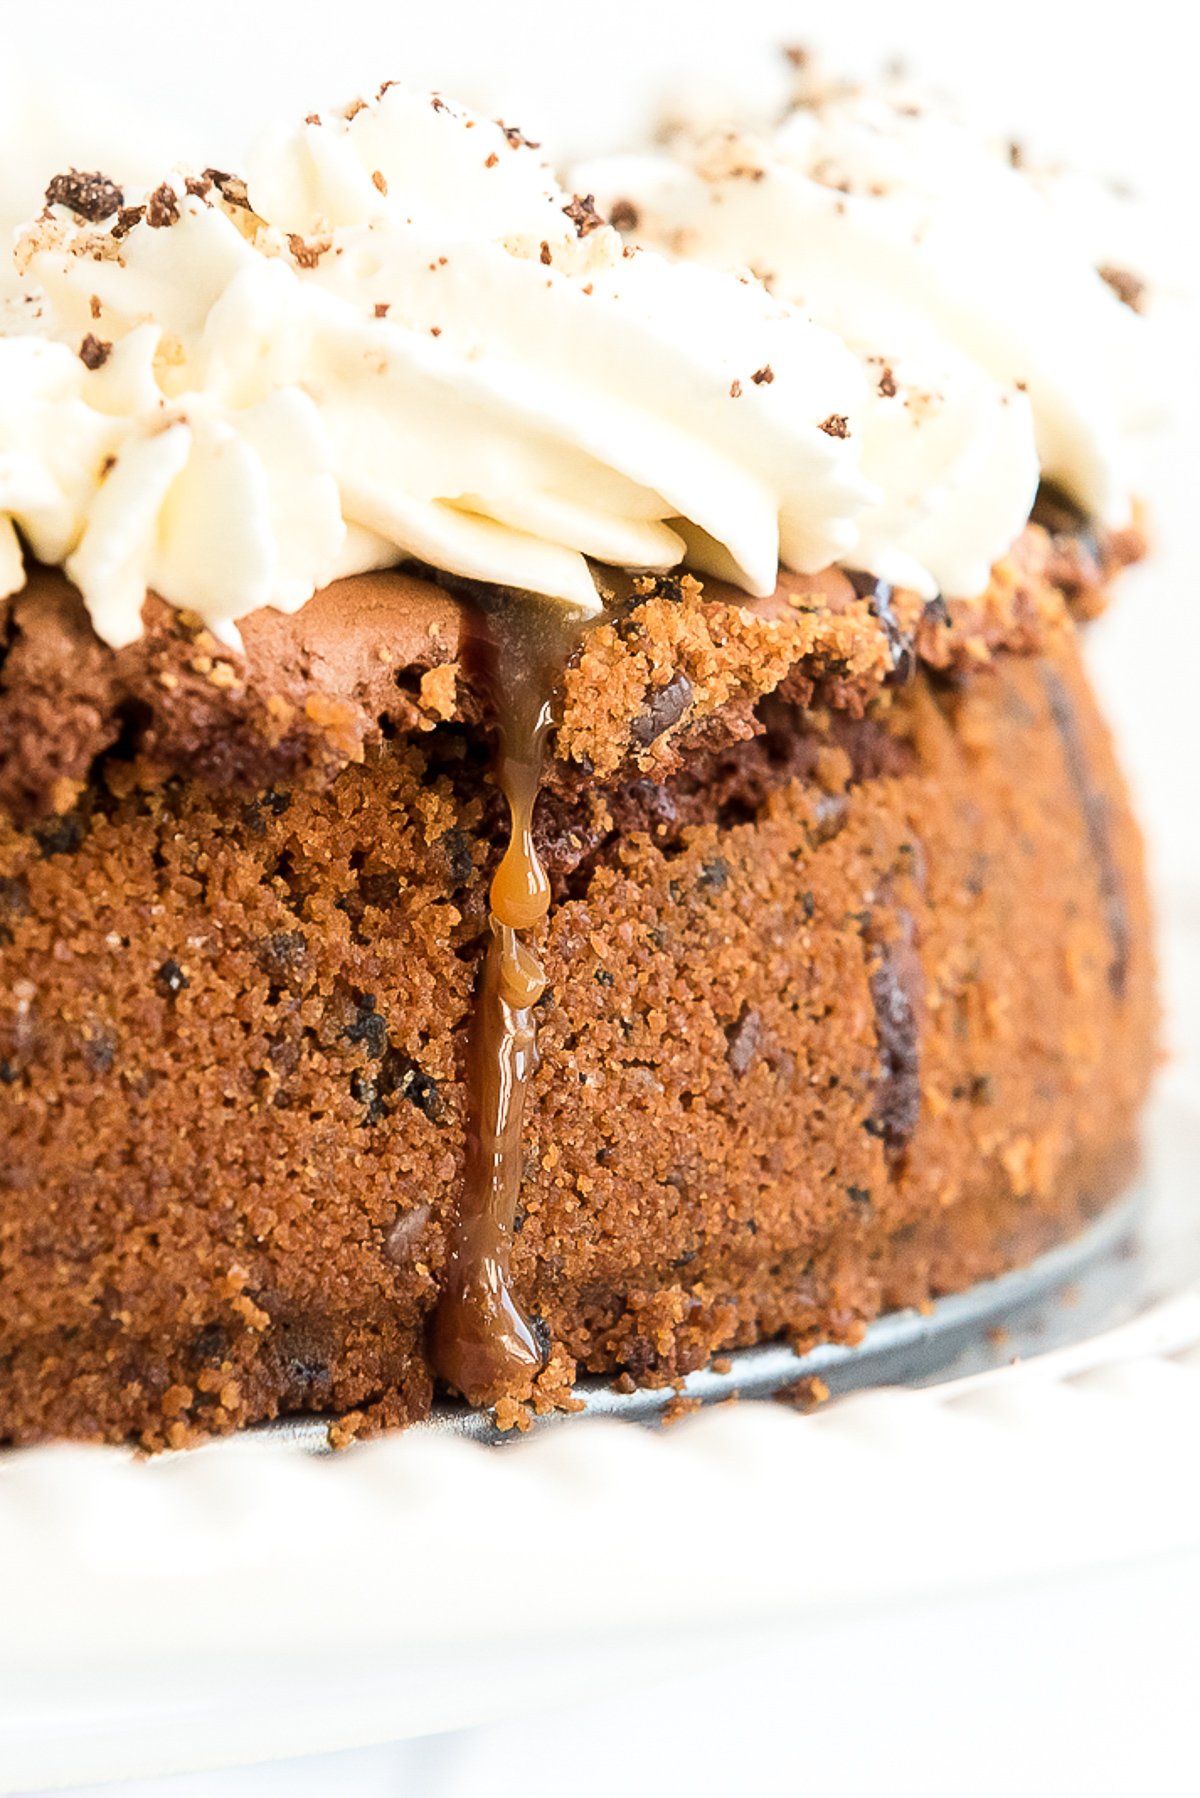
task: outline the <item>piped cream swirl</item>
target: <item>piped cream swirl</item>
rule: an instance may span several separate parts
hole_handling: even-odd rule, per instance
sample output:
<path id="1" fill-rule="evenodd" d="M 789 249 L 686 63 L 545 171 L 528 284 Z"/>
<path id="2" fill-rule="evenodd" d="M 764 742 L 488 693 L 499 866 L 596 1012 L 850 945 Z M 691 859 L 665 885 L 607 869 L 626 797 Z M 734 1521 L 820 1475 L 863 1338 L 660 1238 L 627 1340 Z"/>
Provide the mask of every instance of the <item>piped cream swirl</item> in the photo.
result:
<path id="1" fill-rule="evenodd" d="M 860 465 L 880 497 L 859 516 L 858 560 L 875 573 L 966 598 L 986 585 L 989 566 L 1009 546 L 1027 517 L 1039 474 L 1061 485 L 1098 521 L 1113 528 L 1128 524 L 1134 486 L 1133 455 L 1139 432 L 1158 420 L 1163 384 L 1152 330 L 1113 291 L 1062 224 L 1039 180 L 945 109 L 921 104 L 909 92 L 836 88 L 807 96 L 774 131 L 675 139 L 670 153 L 613 158 L 577 171 L 607 209 L 617 204 L 639 240 L 712 268 L 752 270 L 775 294 L 839 335 L 859 358 L 869 386 L 865 404 L 851 422 L 860 437 Z"/>
<path id="2" fill-rule="evenodd" d="M 950 116 L 879 94 L 839 91 L 797 108 L 773 134 L 722 133 L 657 156 L 613 159 L 580 172 L 581 188 L 634 203 L 636 247 L 568 192 L 520 133 L 394 84 L 374 100 L 265 139 L 251 155 L 245 180 L 175 173 L 139 206 L 90 222 L 68 204 L 51 205 L 18 239 L 11 278 L 0 281 L 0 598 L 23 582 L 25 553 L 68 569 L 102 638 L 116 646 L 138 637 L 147 589 L 192 612 L 235 647 L 238 619 L 265 605 L 292 612 L 332 578 L 406 560 L 595 608 L 594 562 L 656 570 L 687 561 L 760 595 L 774 587 L 779 563 L 805 573 L 839 560 L 928 595 L 973 596 L 1026 522 L 1040 476 L 1056 480 L 1110 527 L 1129 519 L 1132 448 L 1158 386 L 1147 322 L 1122 305 L 1057 219 L 1041 189 Z"/>
<path id="3" fill-rule="evenodd" d="M 760 594 L 773 588 L 779 559 L 813 570 L 853 549 L 858 514 L 874 497 L 852 446 L 821 427 L 859 404 L 862 374 L 843 344 L 752 284 L 623 246 L 618 234 L 565 192 L 521 135 L 432 97 L 390 86 L 376 101 L 262 144 L 244 181 L 173 175 L 137 213 L 89 224 L 52 206 L 17 244 L 25 292 L 10 307 L 0 346 L 0 592 L 20 582 L 19 533 L 37 558 L 63 564 L 82 592 L 99 635 L 117 646 L 138 636 L 146 589 L 198 614 L 222 640 L 237 643 L 237 619 L 264 605 L 292 611 L 334 577 L 406 559 L 595 608 L 590 560 L 662 570 L 688 556 Z"/>

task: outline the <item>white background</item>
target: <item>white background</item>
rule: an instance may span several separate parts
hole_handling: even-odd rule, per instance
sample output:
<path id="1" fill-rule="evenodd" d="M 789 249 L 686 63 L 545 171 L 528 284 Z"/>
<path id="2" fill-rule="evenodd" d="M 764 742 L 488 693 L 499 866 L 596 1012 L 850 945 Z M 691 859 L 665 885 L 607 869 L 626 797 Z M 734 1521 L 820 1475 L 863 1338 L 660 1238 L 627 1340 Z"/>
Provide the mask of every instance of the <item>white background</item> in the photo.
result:
<path id="1" fill-rule="evenodd" d="M 1194 27 L 1180 4 L 1004 0 L 987 7 L 936 0 L 808 5 L 538 0 L 378 5 L 369 0 L 243 0 L 242 5 L 0 0 L 0 209 L 35 200 L 57 161 L 106 162 L 135 174 L 180 156 L 236 164 L 240 143 L 268 114 L 316 109 L 393 76 L 431 83 L 502 112 L 565 156 L 617 143 L 653 104 L 756 105 L 783 80 L 770 45 L 781 39 L 826 45 L 834 61 L 862 70 L 896 52 L 975 103 L 981 118 L 1131 180 L 1160 200 L 1168 262 L 1195 270 L 1200 156 Z M 829 1632 L 729 1643 L 710 1666 L 669 1687 L 623 1689 L 618 1664 L 602 1707 L 536 1715 L 484 1731 L 260 1772 L 138 1786 L 142 1794 L 331 1794 L 551 1794 L 810 1792 L 961 1794 L 1166 1795 L 1200 1792 L 1194 1724 L 1200 1568 L 1188 1561 L 1069 1584 L 1036 1586 L 988 1601 L 930 1604 Z M 1128 577 L 1121 607 L 1095 632 L 1094 662 L 1149 829 L 1165 924 L 1168 990 L 1179 991 L 1178 943 L 1200 923 L 1200 838 L 1195 817 L 1200 617 L 1194 524 L 1199 473 L 1195 360 L 1180 363 L 1180 425 L 1166 451 L 1157 488 L 1160 548 L 1153 567 Z M 1175 1006 L 1174 1038 L 1197 1042 L 1196 1016 Z M 715 1517 L 714 1530 L 742 1529 L 747 1519 Z M 805 1540 L 799 1504 L 796 1552 L 820 1552 Z"/>

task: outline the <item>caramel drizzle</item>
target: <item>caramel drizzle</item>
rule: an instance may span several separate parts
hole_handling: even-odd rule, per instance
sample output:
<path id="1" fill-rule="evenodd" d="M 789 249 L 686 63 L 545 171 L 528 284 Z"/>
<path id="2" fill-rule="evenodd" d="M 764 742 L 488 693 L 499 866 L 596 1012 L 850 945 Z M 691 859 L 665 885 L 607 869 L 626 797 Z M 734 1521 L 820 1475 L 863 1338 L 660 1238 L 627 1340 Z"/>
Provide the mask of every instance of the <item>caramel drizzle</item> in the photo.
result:
<path id="1" fill-rule="evenodd" d="M 468 1120 L 464 1187 L 451 1245 L 447 1274 L 433 1322 L 431 1349 L 434 1373 L 473 1404 L 491 1404 L 504 1395 L 527 1390 L 542 1366 L 542 1351 L 510 1288 L 511 1251 L 522 1175 L 523 1120 L 528 1087 L 538 1064 L 536 1006 L 545 989 L 545 974 L 537 952 L 522 934 L 535 928 L 550 910 L 550 883 L 534 847 L 533 822 L 547 738 L 562 677 L 582 630 L 583 616 L 560 603 L 522 594 L 506 595 L 472 618 L 472 648 L 501 725 L 495 775 L 510 810 L 509 841 L 490 888 L 489 938 L 472 1020 L 468 1067 Z"/>

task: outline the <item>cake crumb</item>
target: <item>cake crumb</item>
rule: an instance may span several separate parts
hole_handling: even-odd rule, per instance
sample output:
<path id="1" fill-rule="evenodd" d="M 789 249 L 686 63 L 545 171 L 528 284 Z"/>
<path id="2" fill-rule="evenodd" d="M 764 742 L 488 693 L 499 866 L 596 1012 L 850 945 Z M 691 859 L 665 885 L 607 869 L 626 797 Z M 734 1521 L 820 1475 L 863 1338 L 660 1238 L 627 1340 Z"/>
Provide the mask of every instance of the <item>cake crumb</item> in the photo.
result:
<path id="1" fill-rule="evenodd" d="M 693 1415 L 702 1408 L 702 1402 L 699 1398 L 681 1393 L 676 1393 L 663 1408 L 659 1416 L 659 1421 L 662 1427 L 669 1428 L 682 1421 L 689 1416 Z"/>
<path id="2" fill-rule="evenodd" d="M 355 1410 L 332 1422 L 328 1427 L 327 1438 L 330 1448 L 335 1451 L 341 1451 L 353 1445 L 359 1434 L 367 1424 L 366 1415 L 361 1411 Z"/>
<path id="3" fill-rule="evenodd" d="M 776 1401 L 790 1406 L 803 1412 L 813 1411 L 829 1401 L 831 1395 L 829 1386 L 821 1377 L 813 1375 L 803 1377 L 782 1389 L 775 1395 Z"/>
<path id="4" fill-rule="evenodd" d="M 533 1415 L 528 1404 L 517 1399 L 505 1397 L 500 1399 L 494 1407 L 493 1414 L 496 1427 L 500 1432 L 507 1434 L 514 1430 L 522 1434 L 527 1433 L 532 1426 Z"/>
<path id="5" fill-rule="evenodd" d="M 447 722 L 455 717 L 457 708 L 457 683 L 459 671 L 458 663 L 446 663 L 430 669 L 420 677 L 419 702 L 423 709 L 434 714 L 438 719 Z"/>

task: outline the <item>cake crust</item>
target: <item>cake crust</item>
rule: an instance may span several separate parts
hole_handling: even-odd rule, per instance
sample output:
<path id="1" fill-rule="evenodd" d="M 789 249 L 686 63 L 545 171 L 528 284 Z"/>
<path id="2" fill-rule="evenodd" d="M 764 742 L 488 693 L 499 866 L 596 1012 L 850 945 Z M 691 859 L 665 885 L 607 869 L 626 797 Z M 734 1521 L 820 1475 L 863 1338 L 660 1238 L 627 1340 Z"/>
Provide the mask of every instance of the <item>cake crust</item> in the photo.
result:
<path id="1" fill-rule="evenodd" d="M 536 938 L 549 983 L 539 1010 L 541 1062 L 530 1092 L 514 1288 L 550 1353 L 546 1371 L 501 1411 L 565 1402 L 577 1371 L 666 1382 L 723 1349 L 768 1337 L 853 1339 L 881 1308 L 925 1300 L 1033 1256 L 1112 1199 L 1132 1168 L 1137 1113 L 1153 1061 L 1155 1010 L 1139 838 L 1068 626 L 1047 633 L 1042 652 L 926 671 L 858 706 L 832 704 L 793 671 L 749 715 L 759 735 L 692 743 L 673 769 L 640 747 L 605 779 L 560 759 L 536 825 L 557 903 Z M 235 789 L 183 778 L 137 750 L 109 752 L 65 813 L 0 825 L 0 1432 L 11 1442 L 61 1435 L 178 1446 L 288 1411 L 348 1413 L 341 1435 L 423 1416 L 433 1398 L 425 1345 L 463 1172 L 465 1038 L 486 919 L 486 885 L 504 837 L 478 734 L 454 718 L 373 744 L 331 780 Z"/>
<path id="2" fill-rule="evenodd" d="M 463 663 L 463 605 L 434 577 L 395 568 L 333 584 L 293 615 L 262 609 L 243 621 L 243 652 L 221 646 L 200 620 L 147 596 L 142 637 L 114 651 L 96 637 L 78 593 L 58 570 L 38 568 L 22 591 L 0 602 L 0 806 L 21 820 L 69 810 L 100 756 L 137 750 L 165 774 L 185 773 L 214 785 L 320 784 L 396 732 L 431 731 L 443 723 L 488 723 Z M 1140 551 L 1136 532 L 1093 543 L 1080 535 L 1079 516 L 1043 501 L 1045 524 L 1032 523 L 978 600 L 924 605 L 910 594 L 894 594 L 886 615 L 840 571 L 804 577 L 784 573 L 772 597 L 754 602 L 733 588 L 676 575 L 636 582 L 613 624 L 593 632 L 567 683 L 557 745 L 559 767 L 608 776 L 633 754 L 643 767 L 668 771 L 696 744 L 752 734 L 754 703 L 783 681 L 794 696 L 858 712 L 915 660 L 942 671 L 977 667 L 1001 650 L 1032 651 L 1052 642 L 1072 621 L 1101 609 L 1107 577 Z M 687 703 L 663 712 L 664 690 L 687 680 Z"/>

